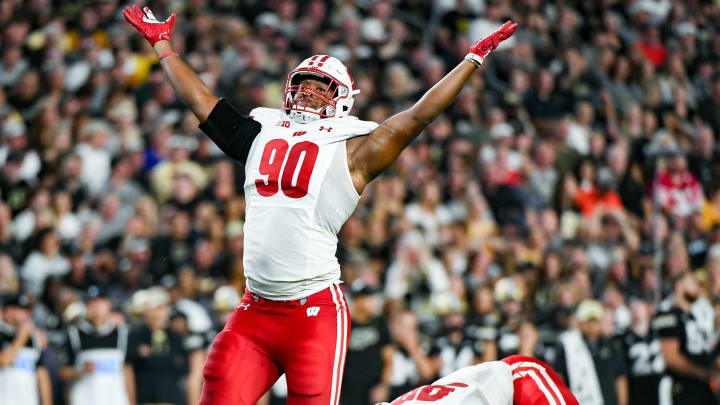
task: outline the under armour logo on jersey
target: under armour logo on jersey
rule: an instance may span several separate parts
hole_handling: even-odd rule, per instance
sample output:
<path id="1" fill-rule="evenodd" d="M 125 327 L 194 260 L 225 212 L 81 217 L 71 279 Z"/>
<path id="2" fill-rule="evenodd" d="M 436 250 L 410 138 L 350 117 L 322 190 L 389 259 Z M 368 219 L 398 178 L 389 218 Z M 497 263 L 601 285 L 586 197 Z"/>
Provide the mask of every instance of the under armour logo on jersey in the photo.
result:
<path id="1" fill-rule="evenodd" d="M 331 127 L 325 128 L 327 127 L 321 126 L 320 125 L 319 131 L 323 131 L 324 130 L 328 132 L 331 132 L 333 128 Z"/>
<path id="2" fill-rule="evenodd" d="M 316 59 L 321 55 L 314 55 L 310 60 L 308 64 L 310 66 L 314 66 L 315 63 L 317 63 L 317 67 L 322 67 L 325 61 L 326 62 L 329 58 L 329 56 L 325 55 L 322 56 L 320 60 L 316 62 Z"/>
<path id="3" fill-rule="evenodd" d="M 316 316 L 318 315 L 320 308 L 321 307 L 314 306 L 313 307 L 309 307 L 306 311 L 307 317 Z"/>
<path id="4" fill-rule="evenodd" d="M 306 131 L 298 131 L 293 133 L 293 137 L 297 136 L 301 136 L 306 134 L 308 132 Z"/>
<path id="5" fill-rule="evenodd" d="M 238 305 L 238 308 L 242 307 L 246 312 L 249 307 L 250 307 L 250 303 L 246 303 L 242 302 Z"/>

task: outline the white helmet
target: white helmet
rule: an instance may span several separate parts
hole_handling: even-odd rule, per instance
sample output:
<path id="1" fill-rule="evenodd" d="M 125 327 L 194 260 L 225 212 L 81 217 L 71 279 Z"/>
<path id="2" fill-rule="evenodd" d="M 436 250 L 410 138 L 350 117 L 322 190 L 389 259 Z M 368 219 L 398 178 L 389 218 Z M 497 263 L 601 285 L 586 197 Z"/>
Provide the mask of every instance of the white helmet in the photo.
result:
<path id="1" fill-rule="evenodd" d="M 355 86 L 354 81 L 347 67 L 339 59 L 326 55 L 315 55 L 305 60 L 289 73 L 284 94 L 284 111 L 297 123 L 308 123 L 321 118 L 340 117 L 348 116 L 354 102 L 354 95 L 360 92 Z M 318 80 L 328 84 L 327 90 L 323 92 L 301 85 L 301 81 L 310 78 Z M 309 106 L 310 96 L 301 101 L 295 101 L 298 91 L 317 98 L 323 101 L 323 105 L 316 109 Z"/>

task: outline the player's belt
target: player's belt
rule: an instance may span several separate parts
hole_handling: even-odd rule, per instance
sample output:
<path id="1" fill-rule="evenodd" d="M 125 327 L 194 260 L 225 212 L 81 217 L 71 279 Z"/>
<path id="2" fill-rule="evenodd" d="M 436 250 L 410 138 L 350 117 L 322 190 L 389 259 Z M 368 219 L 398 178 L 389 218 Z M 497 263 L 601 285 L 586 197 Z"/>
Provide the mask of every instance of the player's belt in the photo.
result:
<path id="1" fill-rule="evenodd" d="M 307 297 L 301 298 L 302 299 L 284 301 L 282 300 L 272 300 L 264 298 L 256 294 L 251 293 L 254 301 L 261 304 L 276 304 L 299 305 L 305 305 L 307 301 Z"/>

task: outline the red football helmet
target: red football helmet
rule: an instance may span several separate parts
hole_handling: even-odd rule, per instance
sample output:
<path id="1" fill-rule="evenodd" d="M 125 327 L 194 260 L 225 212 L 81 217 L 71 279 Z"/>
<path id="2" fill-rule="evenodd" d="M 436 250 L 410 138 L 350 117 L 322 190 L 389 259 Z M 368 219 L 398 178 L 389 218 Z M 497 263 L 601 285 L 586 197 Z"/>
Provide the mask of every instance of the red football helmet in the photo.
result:
<path id="1" fill-rule="evenodd" d="M 354 95 L 360 92 L 355 86 L 352 76 L 346 66 L 339 59 L 326 55 L 315 55 L 305 60 L 289 73 L 284 94 L 284 111 L 297 123 L 308 123 L 321 118 L 340 117 L 348 116 L 354 102 Z M 300 84 L 304 79 L 315 79 L 328 85 L 327 90 L 323 92 Z M 323 103 L 320 107 L 314 108 L 309 105 L 312 97 L 318 99 Z M 307 96 L 299 99 L 297 94 L 304 94 Z"/>
<path id="2" fill-rule="evenodd" d="M 578 405 L 578 401 L 556 372 L 550 367 L 541 361 L 528 356 L 513 355 L 500 360 L 510 365 L 513 380 L 514 390 L 513 405 Z"/>

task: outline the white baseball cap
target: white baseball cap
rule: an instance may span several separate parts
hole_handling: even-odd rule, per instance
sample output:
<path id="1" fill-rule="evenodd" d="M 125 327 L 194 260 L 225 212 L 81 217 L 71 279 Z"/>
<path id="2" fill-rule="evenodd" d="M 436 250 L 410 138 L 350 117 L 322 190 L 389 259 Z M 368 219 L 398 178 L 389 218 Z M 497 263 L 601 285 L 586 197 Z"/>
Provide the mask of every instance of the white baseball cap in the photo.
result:
<path id="1" fill-rule="evenodd" d="M 582 301 L 576 310 L 575 314 L 578 321 L 583 322 L 593 319 L 601 320 L 604 314 L 604 309 L 601 303 L 595 300 L 591 299 L 587 299 Z"/>

